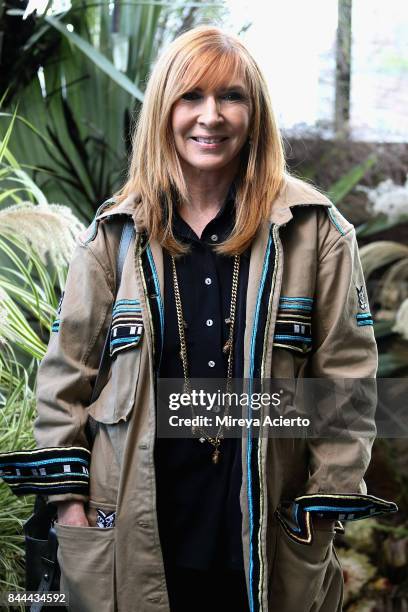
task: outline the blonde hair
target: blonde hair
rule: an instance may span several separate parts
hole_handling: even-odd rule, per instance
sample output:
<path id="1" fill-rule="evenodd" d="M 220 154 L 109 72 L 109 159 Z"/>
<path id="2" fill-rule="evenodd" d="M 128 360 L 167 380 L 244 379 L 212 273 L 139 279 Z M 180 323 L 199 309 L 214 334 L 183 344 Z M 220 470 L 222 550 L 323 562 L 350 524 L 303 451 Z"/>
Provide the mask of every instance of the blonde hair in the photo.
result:
<path id="1" fill-rule="evenodd" d="M 225 75 L 242 76 L 248 90 L 252 110 L 249 130 L 250 138 L 241 151 L 241 163 L 235 180 L 236 192 L 236 213 L 235 226 L 226 241 L 215 248 L 218 252 L 230 255 L 242 252 L 252 241 L 261 223 L 269 217 L 271 205 L 280 190 L 285 173 L 285 162 L 281 138 L 272 108 L 266 83 L 259 68 L 247 49 L 238 38 L 213 26 L 199 26 L 184 33 L 172 42 L 159 58 L 151 74 L 133 137 L 133 150 L 127 181 L 117 196 L 118 203 L 133 193 L 137 202 L 136 217 L 139 225 L 147 231 L 149 237 L 156 239 L 173 254 L 185 253 L 187 249 L 175 239 L 172 230 L 173 207 L 179 202 L 188 202 L 189 197 L 175 145 L 171 125 L 171 114 L 174 103 L 185 93 L 205 82 L 210 87 L 215 87 L 225 80 Z"/>

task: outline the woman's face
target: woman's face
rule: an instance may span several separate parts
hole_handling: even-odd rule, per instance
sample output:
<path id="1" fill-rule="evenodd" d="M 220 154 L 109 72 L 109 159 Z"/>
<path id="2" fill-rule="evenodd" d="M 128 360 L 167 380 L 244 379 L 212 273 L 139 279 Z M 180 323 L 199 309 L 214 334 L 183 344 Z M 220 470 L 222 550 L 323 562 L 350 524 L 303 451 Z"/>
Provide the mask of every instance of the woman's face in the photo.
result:
<path id="1" fill-rule="evenodd" d="M 249 95 L 243 80 L 239 78 L 228 80 L 213 89 L 199 87 L 185 93 L 173 106 L 171 122 L 176 149 L 181 160 L 193 168 L 206 171 L 217 170 L 225 167 L 234 162 L 247 139 L 250 120 L 250 112 L 251 108 Z"/>

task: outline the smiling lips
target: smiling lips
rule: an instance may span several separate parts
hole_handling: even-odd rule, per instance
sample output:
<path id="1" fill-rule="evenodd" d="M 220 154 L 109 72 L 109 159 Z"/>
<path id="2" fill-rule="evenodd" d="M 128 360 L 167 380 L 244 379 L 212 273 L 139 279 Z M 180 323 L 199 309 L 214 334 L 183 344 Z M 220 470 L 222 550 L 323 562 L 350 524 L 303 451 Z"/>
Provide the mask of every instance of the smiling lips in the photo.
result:
<path id="1" fill-rule="evenodd" d="M 191 136 L 191 140 L 195 141 L 203 152 L 203 150 L 211 151 L 214 149 L 218 149 L 219 146 L 229 138 L 226 136 Z"/>
<path id="2" fill-rule="evenodd" d="M 201 136 L 191 136 L 191 139 L 201 144 L 214 145 L 219 144 L 225 140 L 227 140 L 227 136 L 215 136 L 211 137 Z"/>

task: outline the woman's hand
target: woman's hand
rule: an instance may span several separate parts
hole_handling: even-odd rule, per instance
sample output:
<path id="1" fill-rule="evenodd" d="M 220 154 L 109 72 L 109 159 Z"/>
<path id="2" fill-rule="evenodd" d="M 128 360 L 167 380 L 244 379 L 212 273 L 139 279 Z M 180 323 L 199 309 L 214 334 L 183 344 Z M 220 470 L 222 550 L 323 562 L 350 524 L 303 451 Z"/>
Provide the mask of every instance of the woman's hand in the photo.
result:
<path id="1" fill-rule="evenodd" d="M 62 502 L 58 503 L 58 524 L 63 525 L 85 527 L 90 526 L 86 516 L 83 502 L 77 501 L 69 501 L 67 502 Z"/>

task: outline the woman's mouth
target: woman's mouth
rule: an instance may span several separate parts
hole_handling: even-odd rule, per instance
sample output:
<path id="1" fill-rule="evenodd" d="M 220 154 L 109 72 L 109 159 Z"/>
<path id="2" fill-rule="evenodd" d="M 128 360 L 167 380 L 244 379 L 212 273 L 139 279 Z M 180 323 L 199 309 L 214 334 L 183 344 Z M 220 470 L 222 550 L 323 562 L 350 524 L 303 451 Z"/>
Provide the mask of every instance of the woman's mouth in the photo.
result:
<path id="1" fill-rule="evenodd" d="M 210 149 L 215 149 L 228 139 L 228 137 L 191 137 L 192 140 L 198 144 L 201 148 Z"/>

